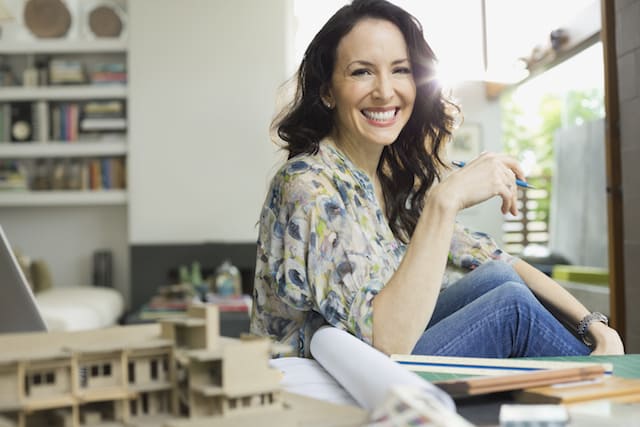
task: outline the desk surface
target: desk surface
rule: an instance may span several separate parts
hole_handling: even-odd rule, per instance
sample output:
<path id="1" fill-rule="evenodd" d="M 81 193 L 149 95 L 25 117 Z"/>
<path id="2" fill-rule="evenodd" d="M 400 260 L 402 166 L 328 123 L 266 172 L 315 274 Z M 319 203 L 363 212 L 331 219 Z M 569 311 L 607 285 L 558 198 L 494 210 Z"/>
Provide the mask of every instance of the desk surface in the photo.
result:
<path id="1" fill-rule="evenodd" d="M 613 403 L 606 401 L 594 401 L 570 406 L 571 421 L 567 426 L 572 427 L 630 426 L 640 427 L 640 404 L 636 403 L 629 404 Z M 516 403 L 511 393 L 499 393 L 456 400 L 459 413 L 469 421 L 478 426 L 499 426 L 499 411 L 502 404 Z M 611 363 L 614 368 L 614 375 L 627 378 L 640 378 L 640 353 L 620 356 L 595 356 L 535 358 L 537 360 L 553 360 L 582 361 Z M 430 379 L 436 381 L 444 378 Z M 437 376 L 443 374 L 432 374 Z"/>

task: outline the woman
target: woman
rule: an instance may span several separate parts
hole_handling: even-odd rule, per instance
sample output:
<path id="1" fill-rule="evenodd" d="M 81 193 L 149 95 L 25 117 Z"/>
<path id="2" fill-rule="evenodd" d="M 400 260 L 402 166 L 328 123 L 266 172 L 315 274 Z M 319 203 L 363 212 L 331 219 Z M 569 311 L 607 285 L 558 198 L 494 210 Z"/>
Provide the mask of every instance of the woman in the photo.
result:
<path id="1" fill-rule="evenodd" d="M 309 341 L 316 328 L 327 323 L 346 330 L 387 354 L 398 353 L 498 357 L 595 354 L 617 354 L 623 351 L 618 334 L 553 281 L 523 261 L 502 252 L 487 235 L 466 230 L 454 220 L 459 211 L 498 195 L 502 200 L 502 212 L 517 213 L 515 178 L 525 179 L 517 161 L 502 154 L 483 154 L 462 169 L 445 174 L 447 167 L 440 154 L 450 136 L 456 107 L 444 98 L 434 76 L 435 55 L 425 41 L 419 23 L 404 10 L 383 0 L 356 0 L 332 16 L 309 45 L 299 70 L 296 99 L 275 124 L 290 158 L 274 177 L 261 215 L 251 332 L 293 345 L 300 356 L 309 356 Z M 540 302 L 541 301 L 570 326 L 580 326 L 588 346 L 569 332 Z M 458 272 L 469 273 L 451 285 Z"/>

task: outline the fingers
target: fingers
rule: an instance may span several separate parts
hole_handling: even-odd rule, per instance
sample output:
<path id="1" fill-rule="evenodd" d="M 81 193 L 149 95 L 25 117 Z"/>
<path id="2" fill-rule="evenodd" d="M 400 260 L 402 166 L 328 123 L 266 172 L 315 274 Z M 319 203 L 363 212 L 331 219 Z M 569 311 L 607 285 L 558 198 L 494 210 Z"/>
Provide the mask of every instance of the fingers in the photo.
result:
<path id="1" fill-rule="evenodd" d="M 524 174 L 517 160 L 510 156 L 504 154 L 488 153 L 483 153 L 476 160 L 478 166 L 484 163 L 489 163 L 485 166 L 495 171 L 497 175 L 495 184 L 496 188 L 496 195 L 500 196 L 502 200 L 501 210 L 503 214 L 510 213 L 514 216 L 518 214 L 517 201 L 518 203 L 518 192 L 516 178 L 524 179 Z"/>
<path id="2" fill-rule="evenodd" d="M 501 209 L 504 214 L 510 213 L 514 215 L 518 215 L 518 191 L 516 183 L 516 178 L 524 179 L 524 174 L 517 160 L 504 154 L 484 153 L 479 156 L 448 176 L 446 180 L 448 184 L 453 186 L 452 194 L 456 194 L 461 209 L 475 205 L 496 196 L 502 198 L 502 205 Z"/>
<path id="3" fill-rule="evenodd" d="M 517 187 L 514 180 L 512 183 L 506 184 L 504 185 L 504 189 L 497 194 L 502 198 L 502 203 L 501 210 L 503 214 L 511 213 L 512 215 L 516 216 L 518 213 L 517 205 L 518 193 Z"/>

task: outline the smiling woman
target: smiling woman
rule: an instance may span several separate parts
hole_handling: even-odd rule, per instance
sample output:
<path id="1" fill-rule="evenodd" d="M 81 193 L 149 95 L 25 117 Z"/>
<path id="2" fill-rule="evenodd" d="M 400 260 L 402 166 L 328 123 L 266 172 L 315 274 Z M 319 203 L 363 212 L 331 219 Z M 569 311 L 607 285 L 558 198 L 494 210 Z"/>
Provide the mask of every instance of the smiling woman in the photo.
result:
<path id="1" fill-rule="evenodd" d="M 410 118 L 416 96 L 416 87 L 412 74 L 408 51 L 401 32 L 395 25 L 387 21 L 375 19 L 367 19 L 360 22 L 338 44 L 336 63 L 330 83 L 324 91 L 323 98 L 326 106 L 336 111 L 335 118 L 336 122 L 334 138 L 344 152 L 360 167 L 366 170 L 370 176 L 374 176 L 383 147 L 394 142 Z"/>
<path id="2" fill-rule="evenodd" d="M 520 166 L 512 157 L 488 152 L 467 163 L 466 167 L 451 171 L 440 155 L 450 139 L 458 108 L 445 97 L 435 75 L 435 55 L 425 40 L 419 21 L 402 9 L 385 0 L 356 0 L 336 12 L 315 36 L 306 51 L 297 74 L 297 91 L 293 102 L 273 123 L 290 157 L 273 178 L 261 213 L 251 331 L 293 346 L 299 356 L 308 356 L 311 337 L 320 326 L 328 324 L 346 331 L 386 353 L 404 353 L 496 357 L 570 355 L 623 352 L 617 332 L 595 321 L 587 309 L 548 277 L 500 249 L 488 234 L 470 231 L 455 221 L 459 211 L 497 196 L 502 200 L 502 213 L 517 214 L 516 179 L 525 179 Z M 581 326 L 593 349 L 576 338 L 541 304 L 542 300 L 568 323 Z"/>

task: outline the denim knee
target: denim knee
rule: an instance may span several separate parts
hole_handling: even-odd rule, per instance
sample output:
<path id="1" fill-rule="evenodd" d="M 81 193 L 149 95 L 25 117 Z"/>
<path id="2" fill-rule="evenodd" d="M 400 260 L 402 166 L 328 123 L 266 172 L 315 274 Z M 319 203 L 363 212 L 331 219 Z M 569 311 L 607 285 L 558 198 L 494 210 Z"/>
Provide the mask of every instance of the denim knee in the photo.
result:
<path id="1" fill-rule="evenodd" d="M 507 263 L 503 261 L 492 260 L 486 262 L 481 265 L 478 269 L 487 270 L 484 274 L 490 274 L 494 276 L 496 281 L 505 283 L 506 282 L 518 282 L 523 283 L 522 279 L 515 270 L 512 265 Z"/>
<path id="2" fill-rule="evenodd" d="M 541 305 L 531 290 L 523 282 L 515 281 L 510 281 L 504 283 L 496 289 L 492 291 L 492 298 L 500 307 L 509 307 L 518 310 L 523 309 L 528 310 L 532 309 L 535 310 L 541 306 Z"/>

